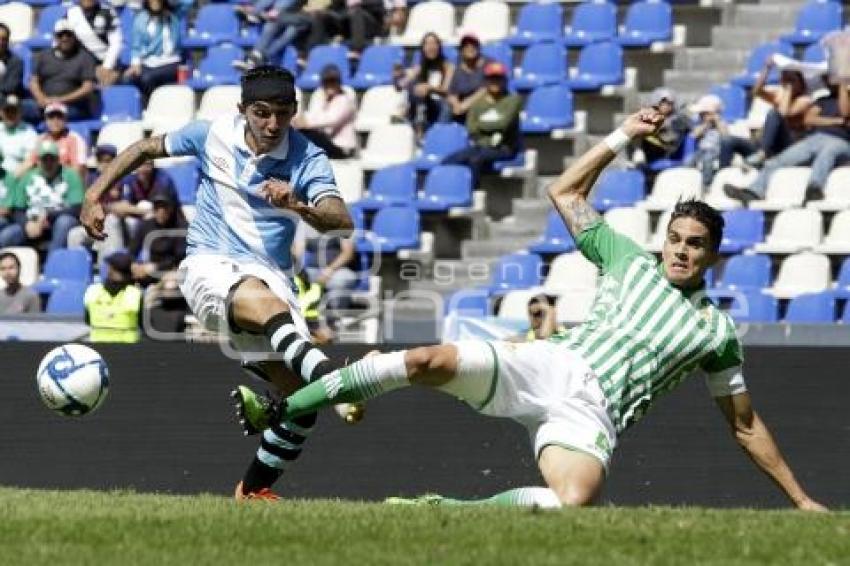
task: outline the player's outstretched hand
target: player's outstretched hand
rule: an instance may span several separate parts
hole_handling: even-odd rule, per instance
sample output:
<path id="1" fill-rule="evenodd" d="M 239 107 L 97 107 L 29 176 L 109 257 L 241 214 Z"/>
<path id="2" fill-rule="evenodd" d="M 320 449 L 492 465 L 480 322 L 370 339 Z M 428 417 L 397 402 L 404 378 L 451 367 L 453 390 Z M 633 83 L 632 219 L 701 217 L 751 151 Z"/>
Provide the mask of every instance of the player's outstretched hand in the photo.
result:
<path id="1" fill-rule="evenodd" d="M 89 236 L 96 240 L 103 240 L 107 237 L 104 231 L 105 212 L 103 207 L 99 201 L 95 201 L 85 198 L 83 202 L 80 217 L 80 221 Z"/>
<path id="2" fill-rule="evenodd" d="M 295 209 L 299 204 L 293 188 L 288 182 L 278 179 L 271 179 L 264 182 L 258 192 L 272 205 L 279 208 Z"/>
<path id="3" fill-rule="evenodd" d="M 664 121 L 664 115 L 654 108 L 648 107 L 643 108 L 626 118 L 621 127 L 624 132 L 631 137 L 642 137 L 654 133 L 661 126 Z"/>
<path id="4" fill-rule="evenodd" d="M 804 511 L 825 513 L 830 511 L 829 509 L 823 505 L 807 497 L 801 501 L 797 503 L 797 508 Z"/>

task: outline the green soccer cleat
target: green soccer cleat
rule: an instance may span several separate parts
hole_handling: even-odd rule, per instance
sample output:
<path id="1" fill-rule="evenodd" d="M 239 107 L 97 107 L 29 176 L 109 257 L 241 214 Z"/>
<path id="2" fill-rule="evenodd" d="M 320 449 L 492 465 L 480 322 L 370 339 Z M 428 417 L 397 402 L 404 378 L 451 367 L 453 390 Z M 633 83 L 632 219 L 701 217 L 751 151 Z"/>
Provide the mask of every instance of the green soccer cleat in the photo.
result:
<path id="1" fill-rule="evenodd" d="M 238 421 L 242 427 L 245 436 L 258 434 L 270 426 L 278 410 L 278 405 L 268 392 L 261 396 L 247 387 L 241 385 L 231 392 L 231 396 L 236 402 L 235 408 Z"/>
<path id="2" fill-rule="evenodd" d="M 439 505 L 443 503 L 445 498 L 443 496 L 436 494 L 428 494 L 412 498 L 396 497 L 389 497 L 384 500 L 384 504 L 395 505 L 409 505 L 420 506 Z"/>

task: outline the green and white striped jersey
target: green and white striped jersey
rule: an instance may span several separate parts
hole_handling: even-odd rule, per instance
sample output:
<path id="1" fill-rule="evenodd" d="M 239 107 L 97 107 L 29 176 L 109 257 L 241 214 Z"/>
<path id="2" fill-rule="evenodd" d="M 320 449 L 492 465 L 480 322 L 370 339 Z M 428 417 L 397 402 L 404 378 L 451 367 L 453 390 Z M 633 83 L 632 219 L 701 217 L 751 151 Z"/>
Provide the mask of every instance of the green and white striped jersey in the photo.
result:
<path id="1" fill-rule="evenodd" d="M 714 396 L 739 393 L 746 390 L 741 373 L 742 353 L 734 324 L 728 315 L 717 308 L 700 289 L 688 292 L 675 287 L 664 277 L 663 266 L 628 237 L 618 233 L 601 220 L 577 235 L 576 242 L 581 252 L 602 270 L 602 279 L 591 311 L 585 323 L 550 338 L 579 353 L 596 373 L 608 403 L 608 410 L 618 434 L 639 420 L 658 396 L 674 387 L 696 368 L 708 373 L 709 387 Z"/>

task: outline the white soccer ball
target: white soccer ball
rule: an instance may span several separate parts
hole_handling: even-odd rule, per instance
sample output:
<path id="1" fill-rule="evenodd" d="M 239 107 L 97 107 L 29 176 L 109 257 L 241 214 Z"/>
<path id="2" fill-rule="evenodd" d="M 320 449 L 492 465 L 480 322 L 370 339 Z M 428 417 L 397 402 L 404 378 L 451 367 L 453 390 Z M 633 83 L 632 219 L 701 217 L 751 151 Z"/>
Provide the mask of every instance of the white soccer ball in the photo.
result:
<path id="1" fill-rule="evenodd" d="M 82 416 L 92 411 L 101 405 L 107 394 L 109 382 L 107 365 L 98 352 L 89 347 L 78 344 L 67 344 L 53 349 L 44 356 L 38 368 L 37 377 L 38 392 L 45 405 L 52 410 L 66 416 Z"/>

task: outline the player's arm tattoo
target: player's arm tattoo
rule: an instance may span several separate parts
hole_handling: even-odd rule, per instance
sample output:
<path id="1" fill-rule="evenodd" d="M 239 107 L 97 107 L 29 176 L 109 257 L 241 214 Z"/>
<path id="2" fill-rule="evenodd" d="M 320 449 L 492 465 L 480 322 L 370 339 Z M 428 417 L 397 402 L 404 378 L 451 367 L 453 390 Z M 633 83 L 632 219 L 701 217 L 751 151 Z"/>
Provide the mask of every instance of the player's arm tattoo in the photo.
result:
<path id="1" fill-rule="evenodd" d="M 86 192 L 86 198 L 92 201 L 98 201 L 103 193 L 126 175 L 148 160 L 167 156 L 164 144 L 164 136 L 153 136 L 136 142 L 120 153 L 114 159 Z"/>
<path id="2" fill-rule="evenodd" d="M 604 143 L 600 142 L 584 154 L 552 183 L 548 189 L 549 196 L 572 235 L 576 236 L 600 218 L 599 214 L 594 210 L 587 200 L 589 194 L 598 177 L 615 156 L 614 152 Z"/>
<path id="3" fill-rule="evenodd" d="M 343 200 L 337 197 L 328 196 L 324 198 L 314 207 L 304 207 L 301 211 L 301 215 L 303 219 L 319 232 L 324 233 L 332 231 L 343 237 L 349 236 L 354 227 L 350 214 Z"/>
<path id="4" fill-rule="evenodd" d="M 584 197 L 577 195 L 569 195 L 565 197 L 561 197 L 554 201 L 555 206 L 565 223 L 569 231 L 574 237 L 577 236 L 596 222 L 601 218 L 600 214 L 592 207 Z"/>

